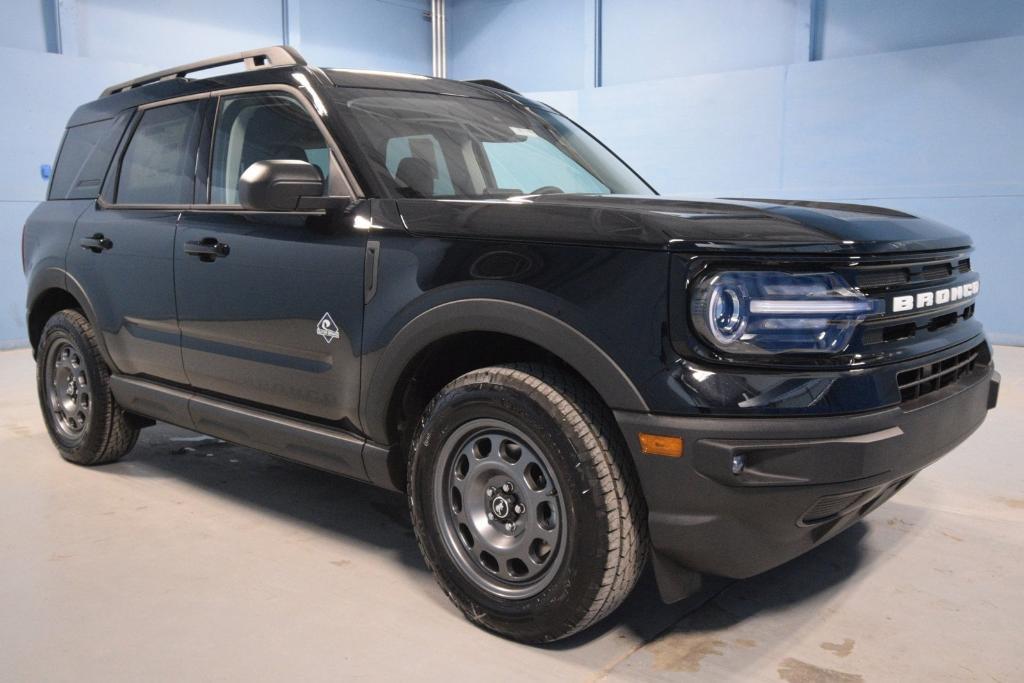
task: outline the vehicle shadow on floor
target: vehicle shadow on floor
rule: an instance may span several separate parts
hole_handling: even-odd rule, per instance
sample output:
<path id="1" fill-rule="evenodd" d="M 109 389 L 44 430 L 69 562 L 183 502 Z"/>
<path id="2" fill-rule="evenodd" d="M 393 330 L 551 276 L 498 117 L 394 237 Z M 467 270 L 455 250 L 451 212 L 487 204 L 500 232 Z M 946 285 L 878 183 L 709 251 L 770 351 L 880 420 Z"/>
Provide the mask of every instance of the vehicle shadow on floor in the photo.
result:
<path id="1" fill-rule="evenodd" d="M 143 432 L 138 445 L 126 460 L 104 469 L 128 476 L 169 476 L 261 511 L 338 536 L 386 549 L 408 568 L 421 572 L 428 571 L 416 544 L 404 497 L 363 483 L 291 463 L 267 454 L 160 424 Z M 763 612 L 782 609 L 838 587 L 863 564 L 865 556 L 861 542 L 868 529 L 862 521 L 834 539 L 779 568 L 742 582 L 709 577 L 700 593 L 677 604 L 665 605 L 660 599 L 649 567 L 624 605 L 609 618 L 581 634 L 545 647 L 557 651 L 574 650 L 614 630 L 625 628 L 647 643 L 673 628 L 690 623 L 699 624 L 701 629 L 726 627 Z M 716 606 L 723 592 L 733 595 L 738 591 L 741 599 L 730 599 L 728 612 Z"/>
<path id="2" fill-rule="evenodd" d="M 649 567 L 626 603 L 610 618 L 587 631 L 546 647 L 557 650 L 574 649 L 593 640 L 614 629 L 626 628 L 647 644 L 674 630 L 702 632 L 729 628 L 754 616 L 787 609 L 838 589 L 850 577 L 862 569 L 867 556 L 862 541 L 868 532 L 869 526 L 861 521 L 835 538 L 782 566 L 746 580 L 733 580 L 707 576 L 698 594 L 672 605 L 661 603 L 652 572 Z"/>
<path id="3" fill-rule="evenodd" d="M 125 460 L 102 469 L 126 476 L 151 477 L 171 477 L 259 511 L 330 534 L 389 550 L 407 567 L 422 572 L 428 571 L 419 553 L 404 497 L 371 485 L 283 460 L 262 452 L 161 424 L 143 431 L 138 444 Z"/>

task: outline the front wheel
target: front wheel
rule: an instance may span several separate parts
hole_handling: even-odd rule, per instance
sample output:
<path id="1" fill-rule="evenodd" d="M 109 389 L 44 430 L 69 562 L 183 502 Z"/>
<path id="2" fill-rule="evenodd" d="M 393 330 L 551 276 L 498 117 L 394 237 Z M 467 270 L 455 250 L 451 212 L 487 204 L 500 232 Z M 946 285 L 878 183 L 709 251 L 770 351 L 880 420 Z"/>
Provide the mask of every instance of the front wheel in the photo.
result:
<path id="1" fill-rule="evenodd" d="M 633 589 L 646 557 L 646 512 L 636 479 L 607 408 L 582 384 L 567 374 L 545 365 L 519 364 L 475 370 L 447 384 L 427 408 L 413 441 L 408 487 L 411 511 L 420 548 L 443 589 L 470 620 L 500 634 L 524 642 L 551 642 L 586 628 L 611 613 Z"/>

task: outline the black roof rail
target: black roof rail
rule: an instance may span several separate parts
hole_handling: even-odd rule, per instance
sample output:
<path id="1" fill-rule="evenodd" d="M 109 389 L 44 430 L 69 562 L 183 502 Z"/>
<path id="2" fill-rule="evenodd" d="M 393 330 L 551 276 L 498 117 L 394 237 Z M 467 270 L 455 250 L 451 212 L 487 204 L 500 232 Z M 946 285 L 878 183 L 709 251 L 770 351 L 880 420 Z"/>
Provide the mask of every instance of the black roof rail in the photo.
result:
<path id="1" fill-rule="evenodd" d="M 480 85 L 518 95 L 522 94 L 512 88 L 498 81 L 490 79 L 471 79 L 464 82 Z"/>
<path id="2" fill-rule="evenodd" d="M 292 47 L 279 45 L 228 54 L 166 69 L 108 87 L 101 93 L 101 97 L 125 91 L 159 81 L 185 77 L 191 73 L 221 66 L 243 62 L 246 70 L 274 66 L 304 66 L 308 62 Z"/>

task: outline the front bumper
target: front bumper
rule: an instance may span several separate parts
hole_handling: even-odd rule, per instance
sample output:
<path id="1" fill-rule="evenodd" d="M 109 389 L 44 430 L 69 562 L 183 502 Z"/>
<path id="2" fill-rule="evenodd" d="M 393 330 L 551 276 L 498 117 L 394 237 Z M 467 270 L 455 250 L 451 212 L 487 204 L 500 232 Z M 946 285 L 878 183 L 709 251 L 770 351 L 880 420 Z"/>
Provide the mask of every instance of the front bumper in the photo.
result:
<path id="1" fill-rule="evenodd" d="M 783 418 L 676 417 L 620 412 L 615 416 L 631 449 L 649 509 L 649 525 L 659 583 L 664 598 L 670 602 L 692 592 L 693 572 L 736 578 L 749 577 L 782 564 L 841 532 L 888 499 L 918 472 L 965 440 L 981 423 L 997 398 L 999 377 L 990 364 L 923 400 L 873 412 L 842 416 Z M 682 436 L 685 442 L 684 456 L 677 458 L 646 455 L 640 451 L 638 432 Z"/>

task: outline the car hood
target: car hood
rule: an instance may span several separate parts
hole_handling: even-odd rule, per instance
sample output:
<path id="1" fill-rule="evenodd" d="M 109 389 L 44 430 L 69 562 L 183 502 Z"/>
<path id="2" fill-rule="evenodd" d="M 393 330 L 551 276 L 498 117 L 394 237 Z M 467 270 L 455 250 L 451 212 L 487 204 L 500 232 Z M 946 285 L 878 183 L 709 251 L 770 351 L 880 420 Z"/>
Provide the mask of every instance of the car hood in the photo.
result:
<path id="1" fill-rule="evenodd" d="M 942 224 L 894 210 L 870 206 L 789 200 L 751 199 L 698 200 L 663 197 L 552 194 L 518 197 L 506 200 L 399 200 L 399 208 L 408 229 L 414 233 L 500 239 L 616 245 L 692 252 L 711 251 L 775 252 L 858 254 L 928 251 L 970 247 L 972 241 L 966 234 Z"/>

